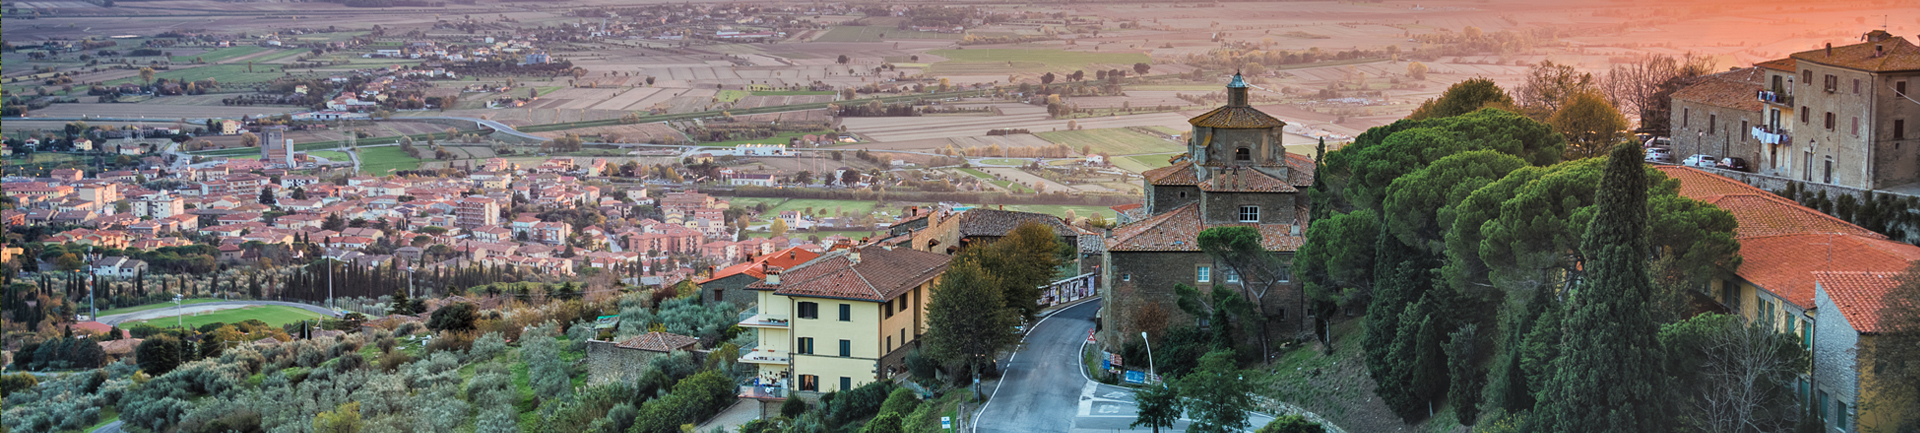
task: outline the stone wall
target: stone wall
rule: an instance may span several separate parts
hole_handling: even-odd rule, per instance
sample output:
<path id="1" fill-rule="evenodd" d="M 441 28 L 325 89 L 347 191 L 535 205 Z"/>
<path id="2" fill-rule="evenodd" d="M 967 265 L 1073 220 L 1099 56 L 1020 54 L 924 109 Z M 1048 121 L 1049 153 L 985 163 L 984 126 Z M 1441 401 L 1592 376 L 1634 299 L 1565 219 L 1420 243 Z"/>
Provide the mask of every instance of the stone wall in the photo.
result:
<path id="1" fill-rule="evenodd" d="M 1239 223 L 1238 218 L 1239 207 L 1245 205 L 1259 206 L 1260 224 L 1293 224 L 1296 214 L 1294 205 L 1295 195 L 1279 193 L 1234 193 L 1214 192 L 1205 195 L 1202 217 L 1206 224 L 1232 224 Z"/>
<path id="2" fill-rule="evenodd" d="M 1750 126 L 1763 125 L 1765 120 L 1761 112 L 1740 110 L 1675 99 L 1672 108 L 1671 138 L 1674 163 L 1680 163 L 1693 154 L 1707 154 L 1717 158 L 1738 157 L 1747 160 L 1750 166 L 1762 169 L 1768 166 L 1763 143 L 1751 136 Z M 1799 161 L 1796 154 L 1793 161 Z"/>
<path id="3" fill-rule="evenodd" d="M 1199 201 L 1201 194 L 1200 190 L 1194 186 L 1162 186 L 1148 185 L 1147 190 L 1149 195 L 1145 199 L 1148 208 L 1146 212 L 1150 215 L 1157 215 L 1190 203 Z"/>
<path id="4" fill-rule="evenodd" d="M 1184 284 L 1203 291 L 1211 290 L 1211 285 L 1195 282 L 1197 266 L 1210 266 L 1214 284 L 1225 284 L 1225 268 L 1214 263 L 1210 257 L 1200 252 L 1132 252 L 1118 251 L 1110 253 L 1110 270 L 1100 291 L 1105 300 L 1099 341 L 1110 350 L 1138 336 L 1140 330 L 1134 326 L 1135 313 L 1152 303 L 1168 315 L 1167 327 L 1197 325 L 1197 319 L 1182 312 L 1176 304 L 1175 284 Z M 1304 328 L 1304 307 L 1302 303 L 1301 289 L 1297 283 L 1283 283 L 1273 288 L 1262 298 L 1267 314 L 1268 336 L 1275 342 L 1287 340 Z M 1248 328 L 1242 338 L 1251 339 L 1257 337 L 1256 330 Z M 1283 262 L 1291 262 L 1292 253 L 1279 253 Z"/>
<path id="5" fill-rule="evenodd" d="M 756 304 L 758 295 L 755 291 L 745 290 L 746 286 L 759 281 L 750 275 L 742 273 L 705 283 L 700 285 L 702 296 L 706 299 L 717 301 L 727 301 L 738 307 L 744 308 Z"/>
<path id="6" fill-rule="evenodd" d="M 1822 290 L 1816 293 L 1816 310 L 1834 312 L 1823 315 L 1815 322 L 1813 356 L 1814 369 L 1813 388 L 1826 392 L 1831 400 L 1846 402 L 1851 406 L 1859 403 L 1859 374 L 1857 367 L 1859 335 L 1838 309 L 1826 292 Z M 1828 411 L 1833 410 L 1830 401 Z"/>
<path id="7" fill-rule="evenodd" d="M 651 360 L 663 353 L 619 347 L 615 341 L 588 340 L 586 349 L 589 374 L 588 385 L 599 384 L 617 380 L 637 380 Z"/>

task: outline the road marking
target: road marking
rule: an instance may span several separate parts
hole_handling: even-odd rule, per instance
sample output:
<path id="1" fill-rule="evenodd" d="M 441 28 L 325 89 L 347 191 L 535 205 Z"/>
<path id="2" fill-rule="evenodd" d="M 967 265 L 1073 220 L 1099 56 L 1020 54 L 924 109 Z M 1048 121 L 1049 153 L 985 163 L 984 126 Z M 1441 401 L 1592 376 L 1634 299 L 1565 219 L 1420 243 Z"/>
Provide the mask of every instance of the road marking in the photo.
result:
<path id="1" fill-rule="evenodd" d="M 969 426 L 970 432 L 977 433 L 978 421 L 986 408 L 991 404 L 999 389 L 1007 381 L 1003 370 L 1001 380 L 997 382 L 993 391 L 988 394 L 988 401 L 977 410 Z M 1072 308 L 1076 308 L 1082 305 L 1076 305 L 1053 312 L 1047 315 L 1026 330 L 1022 335 L 1021 344 L 1025 343 L 1027 336 L 1040 327 L 1046 321 L 1059 313 Z M 1012 369 L 1013 361 L 1018 356 L 1019 351 L 1015 351 L 1009 358 L 1008 369 Z M 1085 367 L 1076 361 L 1077 369 L 1086 378 Z M 1084 353 L 1085 342 L 1081 348 L 1081 353 Z"/>

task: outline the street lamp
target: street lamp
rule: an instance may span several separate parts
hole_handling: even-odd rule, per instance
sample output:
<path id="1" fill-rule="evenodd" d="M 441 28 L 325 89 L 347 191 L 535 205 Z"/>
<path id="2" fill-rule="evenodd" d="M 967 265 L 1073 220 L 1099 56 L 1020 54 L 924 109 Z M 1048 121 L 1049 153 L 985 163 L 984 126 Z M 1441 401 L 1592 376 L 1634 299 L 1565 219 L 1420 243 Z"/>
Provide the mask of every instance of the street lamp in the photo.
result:
<path id="1" fill-rule="evenodd" d="M 1149 356 L 1149 365 L 1150 369 L 1149 374 L 1149 380 L 1156 376 L 1153 359 L 1151 352 L 1150 340 L 1148 342 L 1148 333 L 1142 330 L 1141 334 Z"/>

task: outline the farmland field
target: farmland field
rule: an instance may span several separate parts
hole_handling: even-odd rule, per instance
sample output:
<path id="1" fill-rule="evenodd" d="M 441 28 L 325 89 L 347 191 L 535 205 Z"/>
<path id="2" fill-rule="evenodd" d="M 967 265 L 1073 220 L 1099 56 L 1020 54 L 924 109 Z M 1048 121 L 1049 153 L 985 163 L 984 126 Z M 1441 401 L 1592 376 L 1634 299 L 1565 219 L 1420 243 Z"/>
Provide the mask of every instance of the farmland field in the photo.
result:
<path id="1" fill-rule="evenodd" d="M 1077 217 L 1088 217 L 1097 213 L 1110 221 L 1116 218 L 1116 214 L 1109 207 L 1093 205 L 1051 205 L 1029 204 L 1009 204 L 1004 206 L 1005 210 L 1041 213 L 1057 216 L 1064 217 L 1068 210 L 1072 210 Z M 979 205 L 984 208 L 1001 208 L 1001 205 Z"/>
<path id="2" fill-rule="evenodd" d="M 1180 145 L 1152 135 L 1122 128 L 1104 128 L 1069 131 L 1041 132 L 1034 135 L 1052 142 L 1068 145 L 1077 151 L 1089 146 L 1096 152 L 1102 152 L 1114 155 L 1125 155 L 1177 151 L 1182 149 Z"/>
<path id="3" fill-rule="evenodd" d="M 1116 157 L 1110 162 L 1117 167 L 1131 171 L 1140 172 L 1152 169 L 1171 165 L 1168 161 L 1174 154 L 1164 154 L 1141 155 L 1122 157 Z"/>
<path id="4" fill-rule="evenodd" d="M 762 215 L 765 221 L 777 216 L 779 212 L 789 210 L 807 211 L 811 207 L 813 215 L 821 216 L 820 211 L 826 211 L 831 214 L 824 216 L 840 216 L 834 211 L 844 212 L 850 215 L 857 215 L 874 212 L 876 203 L 874 201 L 854 200 L 806 199 L 789 199 L 773 197 L 734 197 L 728 199 L 733 206 L 751 207 L 760 203 L 766 203 L 770 206 L 768 212 Z"/>
<path id="5" fill-rule="evenodd" d="M 1043 49 L 970 49 L 966 50 L 932 50 L 927 53 L 948 58 L 948 61 L 933 64 L 932 71 L 941 74 L 975 74 L 1029 72 L 1065 72 L 1088 69 L 1089 65 L 1099 64 L 1119 66 L 1152 61 L 1145 54 L 1133 53 L 1096 53 Z"/>
<path id="6" fill-rule="evenodd" d="M 421 160 L 406 153 L 396 146 L 362 148 L 360 152 L 362 160 L 362 171 L 374 175 L 386 175 L 391 170 L 414 170 L 420 167 Z"/>
<path id="7" fill-rule="evenodd" d="M 885 40 L 922 39 L 960 39 L 961 35 L 956 33 L 923 32 L 908 30 L 902 30 L 892 27 L 870 26 L 834 26 L 828 32 L 815 39 L 816 42 L 881 42 Z"/>
<path id="8" fill-rule="evenodd" d="M 257 319 L 271 326 L 279 326 L 299 321 L 321 318 L 319 314 L 298 308 L 282 306 L 254 306 L 242 308 L 221 310 L 197 315 L 186 316 L 176 320 L 172 317 L 122 324 L 125 328 L 145 324 L 163 327 L 173 326 L 177 323 L 192 327 L 213 323 L 236 323 L 251 319 Z"/>
<path id="9" fill-rule="evenodd" d="M 248 64 L 216 64 L 187 68 L 186 67 L 163 71 L 156 71 L 155 77 L 180 80 L 194 81 L 212 79 L 221 84 L 257 83 L 270 81 L 284 76 L 277 66 L 257 65 L 252 67 L 254 72 L 248 72 Z M 131 77 L 107 81 L 103 84 L 114 85 L 129 83 L 142 83 L 141 79 L 136 75 Z"/>
<path id="10" fill-rule="evenodd" d="M 238 46 L 234 47 L 224 48 L 192 55 L 177 55 L 172 57 L 171 61 L 177 63 L 190 63 L 197 59 L 206 63 L 213 63 L 267 51 L 266 47 L 252 46 Z"/>

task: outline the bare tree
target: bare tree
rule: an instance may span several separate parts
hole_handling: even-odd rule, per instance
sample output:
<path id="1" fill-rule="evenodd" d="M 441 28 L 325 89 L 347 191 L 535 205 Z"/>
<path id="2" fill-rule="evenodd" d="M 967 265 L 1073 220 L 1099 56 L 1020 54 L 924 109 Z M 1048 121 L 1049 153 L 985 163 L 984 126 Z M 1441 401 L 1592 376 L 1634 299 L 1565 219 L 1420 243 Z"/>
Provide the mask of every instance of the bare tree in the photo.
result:
<path id="1" fill-rule="evenodd" d="M 1589 73 L 1580 72 L 1571 65 L 1563 65 L 1547 60 L 1535 65 L 1531 68 L 1525 81 L 1519 88 L 1515 99 L 1524 114 L 1537 120 L 1544 120 L 1559 110 L 1568 99 L 1577 94 L 1593 90 L 1594 86 L 1594 77 Z"/>
<path id="2" fill-rule="evenodd" d="M 1640 132 L 1664 135 L 1669 131 L 1670 96 L 1672 92 L 1690 82 L 1692 78 L 1709 73 L 1713 67 L 1712 59 L 1691 53 L 1677 57 L 1658 55 L 1647 55 L 1627 64 L 1613 67 L 1599 83 L 1602 91 L 1615 106 L 1620 108 L 1623 113 L 1636 113 L 1640 118 Z"/>
<path id="3" fill-rule="evenodd" d="M 1693 375 L 1691 398 L 1686 398 L 1690 415 L 1682 417 L 1701 430 L 1711 432 L 1739 433 L 1780 431 L 1794 425 L 1798 412 L 1793 410 L 1799 402 L 1791 384 L 1808 367 L 1810 358 L 1795 336 L 1776 332 L 1769 322 L 1747 323 L 1737 316 L 1707 315 L 1672 325 L 1662 334 L 1665 342 L 1680 350 L 1677 359 L 1686 360 L 1674 365 L 1682 376 Z"/>

